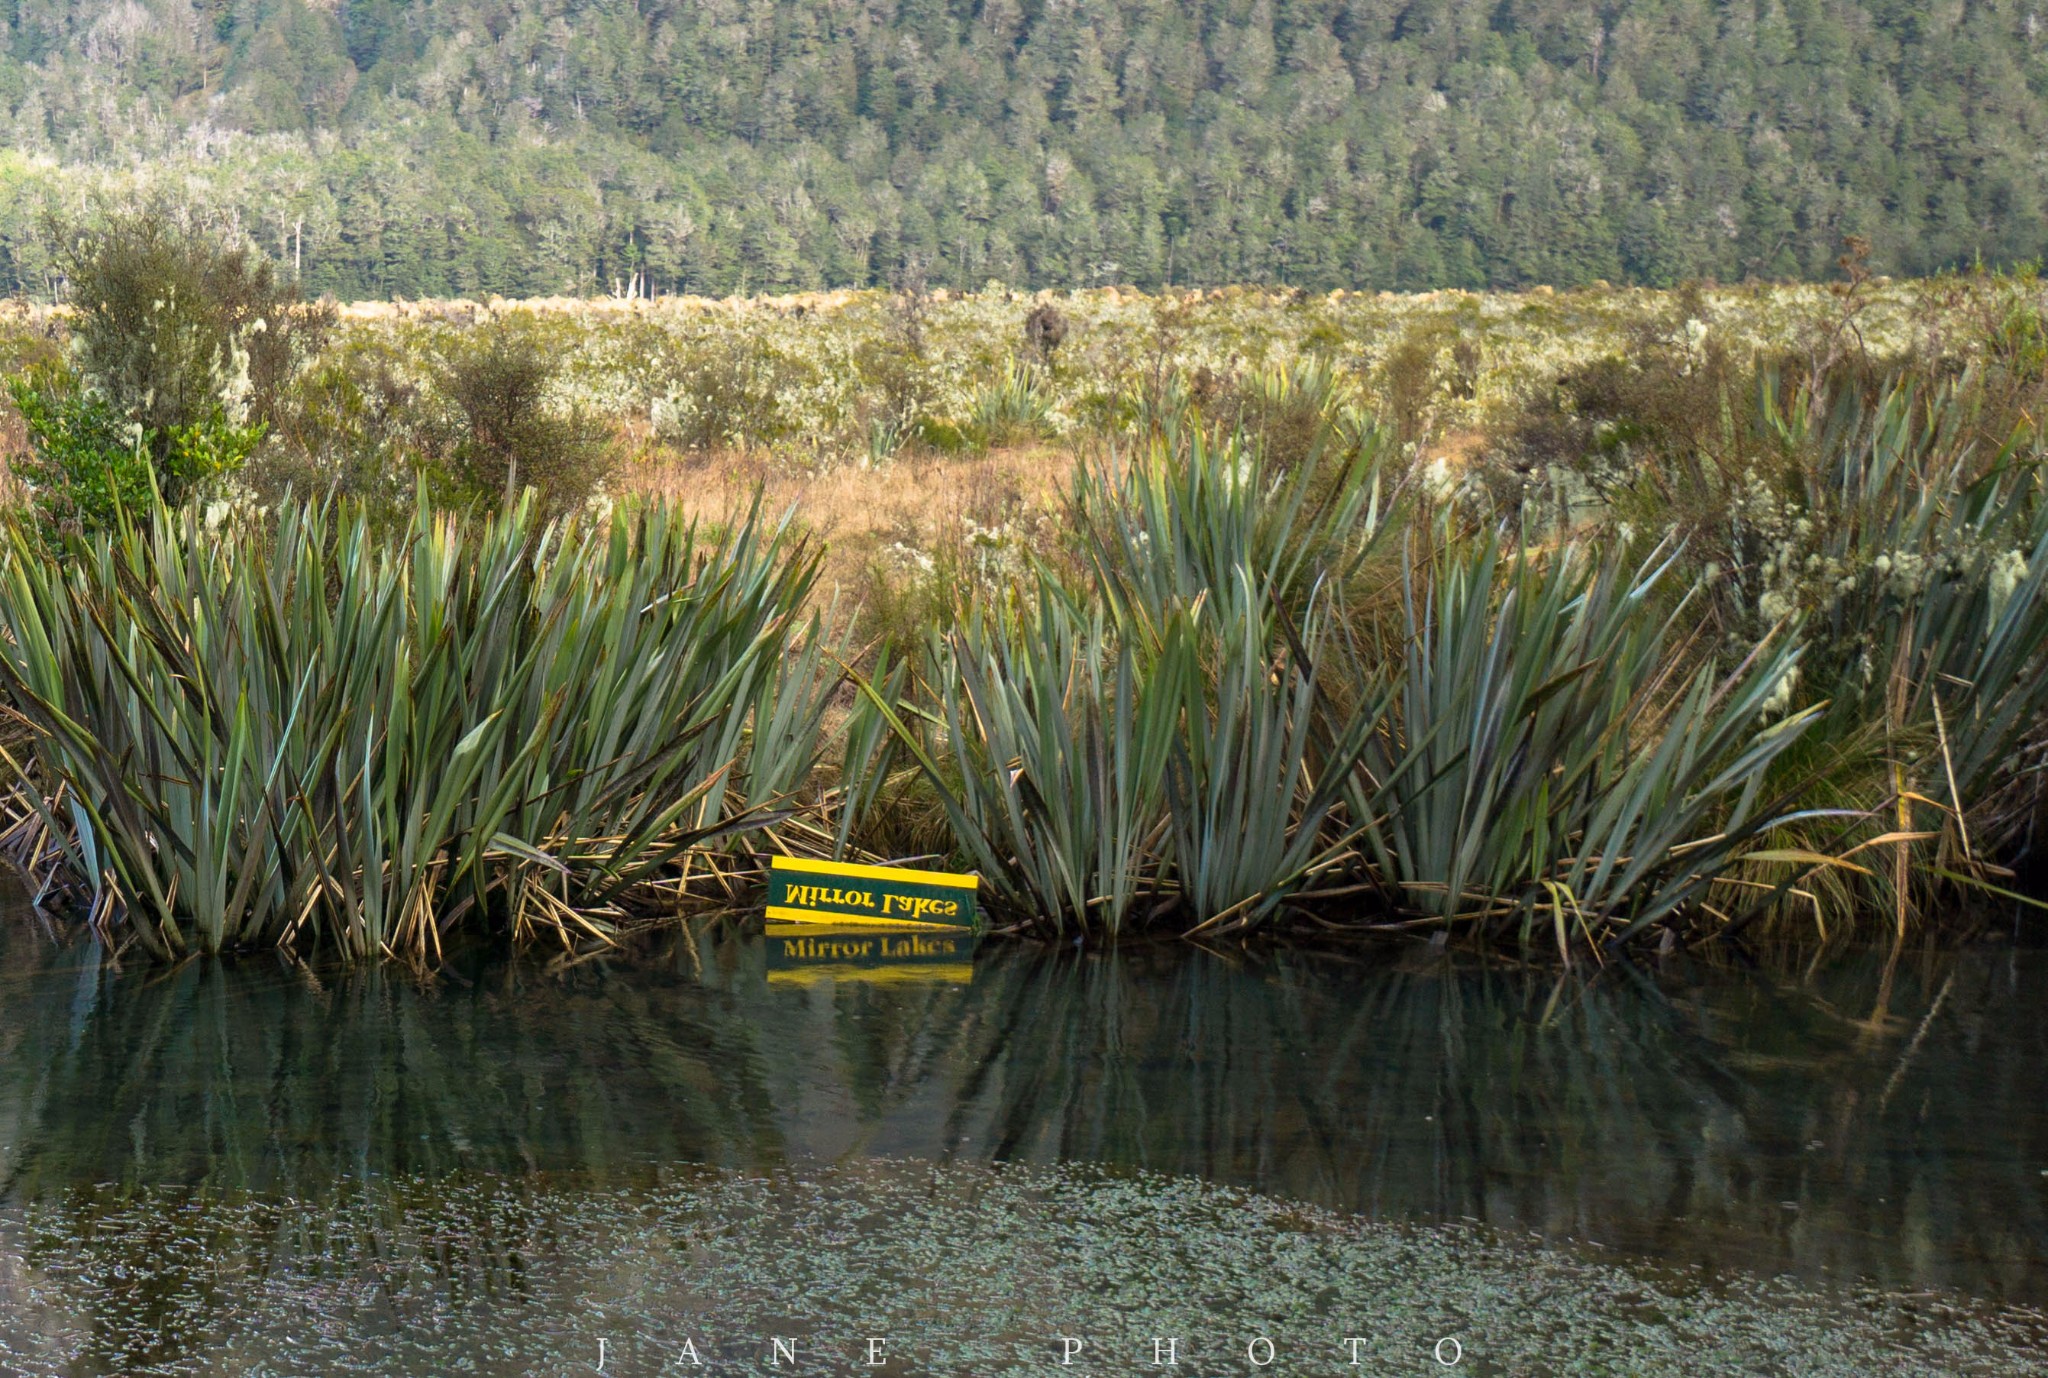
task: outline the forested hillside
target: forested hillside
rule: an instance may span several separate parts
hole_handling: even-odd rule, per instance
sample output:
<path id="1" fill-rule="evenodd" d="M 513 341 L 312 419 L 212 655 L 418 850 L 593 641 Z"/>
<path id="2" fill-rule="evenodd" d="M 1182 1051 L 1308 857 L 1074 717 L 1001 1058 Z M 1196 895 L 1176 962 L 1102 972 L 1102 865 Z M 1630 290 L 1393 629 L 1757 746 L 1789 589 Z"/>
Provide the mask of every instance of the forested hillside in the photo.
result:
<path id="1" fill-rule="evenodd" d="M 2048 244 L 2048 20 L 2042 0 L 1485 0 L 437 0 L 6 0 L 6 57 L 0 64 L 0 286 L 44 296 L 56 287 L 41 226 L 49 209 L 75 216 L 99 196 L 130 202 L 158 189 L 226 212 L 315 291 L 360 297 L 615 291 L 638 274 L 648 290 L 717 294 L 891 281 L 908 270 L 936 285 L 1223 282 L 1406 288 L 1823 275 L 1849 233 L 1867 237 L 1878 272 L 2039 258 Z"/>

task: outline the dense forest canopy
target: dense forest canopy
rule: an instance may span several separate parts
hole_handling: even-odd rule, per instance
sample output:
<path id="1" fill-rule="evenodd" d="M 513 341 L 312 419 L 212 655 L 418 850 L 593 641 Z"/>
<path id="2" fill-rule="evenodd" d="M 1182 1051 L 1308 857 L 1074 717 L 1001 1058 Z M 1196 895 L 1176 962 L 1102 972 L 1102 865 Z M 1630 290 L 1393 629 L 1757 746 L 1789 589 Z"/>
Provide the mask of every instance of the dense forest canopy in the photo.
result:
<path id="1" fill-rule="evenodd" d="M 1316 287 L 1470 287 L 1824 275 L 1850 233 L 1869 239 L 1874 270 L 1897 273 L 2037 259 L 2048 245 L 2048 4 L 2035 0 L 1209 0 L 4 0 L 6 51 L 0 62 L 0 286 L 44 296 L 53 290 L 46 219 L 164 191 L 231 216 L 259 246 L 300 270 L 306 290 L 350 297 L 614 292 L 638 277 L 646 290 L 718 294 L 888 282 L 909 272 L 935 285 L 1280 282 Z"/>

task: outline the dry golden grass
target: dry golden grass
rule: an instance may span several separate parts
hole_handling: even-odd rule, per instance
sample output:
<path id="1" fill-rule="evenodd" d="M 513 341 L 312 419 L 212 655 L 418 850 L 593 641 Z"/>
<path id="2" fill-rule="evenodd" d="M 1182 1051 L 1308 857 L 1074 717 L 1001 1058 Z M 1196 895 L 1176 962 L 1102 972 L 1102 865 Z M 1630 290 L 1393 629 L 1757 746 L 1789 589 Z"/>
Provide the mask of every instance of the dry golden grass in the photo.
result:
<path id="1" fill-rule="evenodd" d="M 623 493 L 666 497 L 697 517 L 723 522 L 744 511 L 758 487 L 767 510 L 780 511 L 793 507 L 806 530 L 827 547 L 821 593 L 858 593 L 875 558 L 894 547 L 926 552 L 962 541 L 970 528 L 1034 528 L 1054 519 L 1075 457 L 1064 447 L 1037 444 L 989 450 L 979 455 L 902 455 L 878 469 L 843 464 L 817 472 L 797 468 L 785 457 L 766 449 L 650 458 L 621 471 L 618 485 Z"/>

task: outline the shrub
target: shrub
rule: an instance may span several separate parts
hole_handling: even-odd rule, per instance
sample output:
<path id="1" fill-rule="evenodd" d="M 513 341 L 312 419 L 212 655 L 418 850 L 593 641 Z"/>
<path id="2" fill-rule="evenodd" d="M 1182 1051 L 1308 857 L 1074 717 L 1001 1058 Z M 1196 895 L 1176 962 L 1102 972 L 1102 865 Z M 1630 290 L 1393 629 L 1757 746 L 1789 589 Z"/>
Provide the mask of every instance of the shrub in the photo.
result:
<path id="1" fill-rule="evenodd" d="M 1042 303 L 1027 316 L 1025 323 L 1026 341 L 1041 363 L 1050 366 L 1058 349 L 1066 339 L 1070 328 L 1068 318 L 1051 303 Z"/>
<path id="2" fill-rule="evenodd" d="M 690 351 L 674 367 L 666 395 L 655 403 L 656 430 L 662 440 L 688 450 L 711 451 L 765 444 L 784 438 L 792 429 L 781 417 L 777 398 L 784 389 L 797 383 L 799 371 L 757 340 L 738 338 Z"/>
<path id="3" fill-rule="evenodd" d="M 61 257 L 76 314 L 71 325 L 76 367 L 86 385 L 101 394 L 117 415 L 151 433 L 145 445 L 171 502 L 182 496 L 169 462 L 173 449 L 197 427 L 268 425 L 275 420 L 283 392 L 304 360 L 318 350 L 333 320 L 330 308 L 305 305 L 268 260 L 231 240 L 220 228 L 193 221 L 160 204 L 58 230 L 67 246 Z"/>
<path id="4" fill-rule="evenodd" d="M 1475 395 L 1480 356 L 1474 340 L 1450 321 L 1434 320 L 1407 327 L 1381 363 L 1374 380 L 1399 445 L 1405 450 L 1423 443 L 1437 426 L 1447 403 L 1468 400 Z"/>
<path id="5" fill-rule="evenodd" d="M 447 430 L 437 413 L 437 400 L 404 353 L 387 342 L 357 339 L 325 352 L 300 373 L 280 410 L 276 428 L 242 480 L 265 502 L 282 502 L 287 492 L 335 495 L 372 506 L 386 525 L 402 524 L 411 517 L 419 460 L 437 452 Z"/>
<path id="6" fill-rule="evenodd" d="M 559 512 L 579 507 L 600 490 L 617 462 L 617 445 L 610 428 L 602 419 L 578 407 L 563 408 L 549 396 L 559 368 L 559 357 L 531 332 L 515 324 L 499 322 L 483 328 L 475 340 L 459 346 L 445 366 L 440 385 L 460 415 L 460 429 L 448 451 L 450 473 L 462 497 L 515 496 L 523 487 L 533 487 L 548 510 Z"/>
<path id="7" fill-rule="evenodd" d="M 90 530 L 105 526 L 121 506 L 138 510 L 156 495 L 175 505 L 217 477 L 240 469 L 262 439 L 298 366 L 318 345 L 332 319 L 326 308 L 306 308 L 266 261 L 213 229 L 181 219 L 162 205 L 102 216 L 87 225 L 52 229 L 66 245 L 60 256 L 76 311 L 71 330 L 74 367 L 40 364 L 9 383 L 31 449 L 13 461 L 49 529 Z"/>
<path id="8" fill-rule="evenodd" d="M 159 494 L 174 498 L 194 493 L 210 478 L 239 469 L 262 436 L 261 426 L 236 426 L 217 414 L 158 432 L 124 417 L 106 395 L 83 386 L 63 369 L 47 367 L 8 381 L 10 392 L 28 435 L 31 450 L 10 460 L 15 475 L 27 487 L 47 534 L 99 530 L 113 524 L 119 511 L 145 512 Z"/>

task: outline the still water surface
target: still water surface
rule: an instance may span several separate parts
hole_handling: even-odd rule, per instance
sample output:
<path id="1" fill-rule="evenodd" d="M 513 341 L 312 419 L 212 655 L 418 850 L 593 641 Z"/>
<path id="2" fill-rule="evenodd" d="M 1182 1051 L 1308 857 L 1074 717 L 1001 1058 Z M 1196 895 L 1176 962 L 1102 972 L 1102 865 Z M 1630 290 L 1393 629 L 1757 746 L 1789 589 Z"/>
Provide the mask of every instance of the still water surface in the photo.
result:
<path id="1" fill-rule="evenodd" d="M 1056 1337 L 1085 1336 L 1096 1373 L 1148 1372 L 1150 1337 L 1177 1333 L 1208 1372 L 1253 1372 L 1246 1339 L 1276 1336 L 1279 1373 L 1441 1372 L 1430 1345 L 1457 1335 L 1461 1372 L 2048 1372 L 2038 1324 L 2048 1273 L 2048 953 L 2011 949 L 1838 958 L 1812 971 L 1630 970 L 1560 978 L 1417 949 L 1216 954 L 1178 946 L 1098 955 L 990 945 L 965 979 L 819 980 L 767 969 L 759 939 L 675 933 L 635 956 L 552 964 L 475 955 L 430 982 L 396 971 L 316 972 L 263 960 L 118 970 L 0 914 L 0 1370 L 61 1373 L 592 1372 L 603 1338 L 608 1374 L 677 1372 L 684 1339 L 720 1372 L 771 1372 L 767 1335 L 803 1336 L 808 1372 L 1055 1373 Z M 857 1344 L 886 1327 L 898 1349 L 867 1369 Z"/>

